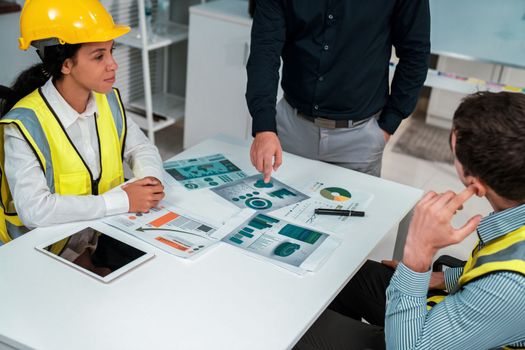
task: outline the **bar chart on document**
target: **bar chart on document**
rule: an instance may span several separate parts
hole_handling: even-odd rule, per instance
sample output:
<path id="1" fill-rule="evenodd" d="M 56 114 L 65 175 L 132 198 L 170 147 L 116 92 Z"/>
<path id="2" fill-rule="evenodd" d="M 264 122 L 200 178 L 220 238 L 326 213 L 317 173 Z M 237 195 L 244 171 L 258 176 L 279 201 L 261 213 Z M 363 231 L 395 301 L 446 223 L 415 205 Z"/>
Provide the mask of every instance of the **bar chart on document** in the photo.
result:
<path id="1" fill-rule="evenodd" d="M 179 208 L 164 203 L 155 208 L 150 209 L 149 213 L 130 213 L 113 217 L 109 217 L 105 222 L 110 225 L 117 227 L 130 234 L 168 252 L 181 257 L 188 257 L 200 252 L 217 241 L 212 236 L 216 229 L 215 227 L 193 217 Z"/>
<path id="2" fill-rule="evenodd" d="M 298 226 L 272 216 L 259 213 L 255 213 L 222 239 L 223 242 L 230 244 L 276 261 L 298 267 L 317 249 L 318 249 L 329 236 L 327 234 L 303 227 Z"/>

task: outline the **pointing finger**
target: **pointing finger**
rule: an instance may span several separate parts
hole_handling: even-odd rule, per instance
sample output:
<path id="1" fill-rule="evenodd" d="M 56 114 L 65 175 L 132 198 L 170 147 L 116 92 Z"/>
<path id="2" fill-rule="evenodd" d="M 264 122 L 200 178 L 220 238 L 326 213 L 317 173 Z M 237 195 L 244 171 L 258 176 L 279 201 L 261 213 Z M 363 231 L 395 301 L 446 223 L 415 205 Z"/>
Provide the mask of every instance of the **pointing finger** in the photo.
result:
<path id="1" fill-rule="evenodd" d="M 264 177 L 264 182 L 267 183 L 270 181 L 271 174 L 272 170 L 272 156 L 266 156 L 264 159 L 264 173 L 263 171 Z"/>
<path id="2" fill-rule="evenodd" d="M 447 205 L 445 207 L 450 213 L 454 213 L 469 199 L 476 193 L 475 187 L 473 186 L 469 186 L 464 190 L 449 201 Z"/>

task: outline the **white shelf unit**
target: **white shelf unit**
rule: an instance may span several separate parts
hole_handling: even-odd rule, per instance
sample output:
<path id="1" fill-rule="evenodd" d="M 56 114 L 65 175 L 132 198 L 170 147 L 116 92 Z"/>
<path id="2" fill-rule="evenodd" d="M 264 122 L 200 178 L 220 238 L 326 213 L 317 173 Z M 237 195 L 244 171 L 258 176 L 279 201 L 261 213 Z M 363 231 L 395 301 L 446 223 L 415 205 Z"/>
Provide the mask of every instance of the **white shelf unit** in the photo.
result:
<path id="1" fill-rule="evenodd" d="M 142 75 L 143 92 L 142 96 L 125 102 L 127 113 L 147 134 L 153 144 L 155 140 L 155 132 L 173 124 L 184 116 L 184 108 L 185 102 L 183 97 L 169 93 L 167 76 L 169 61 L 169 46 L 187 40 L 188 36 L 188 26 L 171 22 L 167 29 L 166 34 L 161 35 L 155 34 L 149 38 L 146 27 L 145 4 L 144 0 L 137 0 L 137 11 L 138 22 L 127 35 L 116 39 L 117 43 L 140 51 L 141 55 Z M 162 83 L 158 89 L 152 88 L 150 53 L 155 50 L 163 50 L 163 55 L 161 71 Z M 137 81 L 129 81 L 128 84 L 137 84 Z"/>

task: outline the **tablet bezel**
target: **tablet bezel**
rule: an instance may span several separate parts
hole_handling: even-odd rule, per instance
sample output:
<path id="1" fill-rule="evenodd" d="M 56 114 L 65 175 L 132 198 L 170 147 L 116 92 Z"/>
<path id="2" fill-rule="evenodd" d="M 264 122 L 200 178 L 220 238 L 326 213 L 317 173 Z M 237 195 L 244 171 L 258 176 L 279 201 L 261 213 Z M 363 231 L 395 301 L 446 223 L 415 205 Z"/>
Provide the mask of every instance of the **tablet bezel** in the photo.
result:
<path id="1" fill-rule="evenodd" d="M 108 283 L 114 280 L 148 260 L 152 259 L 155 255 L 151 250 L 145 249 L 143 244 L 139 241 L 134 239 L 128 239 L 129 237 L 123 239 L 118 235 L 111 232 L 111 228 L 106 228 L 99 225 L 86 225 L 86 226 L 73 229 L 74 232 L 69 232 L 56 237 L 52 240 L 46 242 L 35 246 L 36 250 L 77 270 L 101 282 Z M 138 258 L 103 277 L 80 266 L 68 260 L 45 249 L 47 247 L 61 240 L 84 230 L 89 228 L 111 237 L 118 241 L 128 245 L 145 253 L 145 254 Z"/>

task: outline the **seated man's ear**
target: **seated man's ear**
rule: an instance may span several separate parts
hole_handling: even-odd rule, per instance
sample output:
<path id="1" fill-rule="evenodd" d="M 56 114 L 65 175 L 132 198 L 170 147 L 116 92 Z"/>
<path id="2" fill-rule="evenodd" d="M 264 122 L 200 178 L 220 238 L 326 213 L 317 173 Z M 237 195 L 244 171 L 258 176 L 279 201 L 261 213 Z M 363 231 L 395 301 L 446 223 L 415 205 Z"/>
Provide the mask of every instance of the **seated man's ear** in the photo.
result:
<path id="1" fill-rule="evenodd" d="M 471 186 L 475 188 L 476 194 L 478 197 L 482 197 L 486 195 L 488 190 L 487 185 L 478 178 L 473 176 L 467 176 L 466 178 L 467 186 Z"/>

